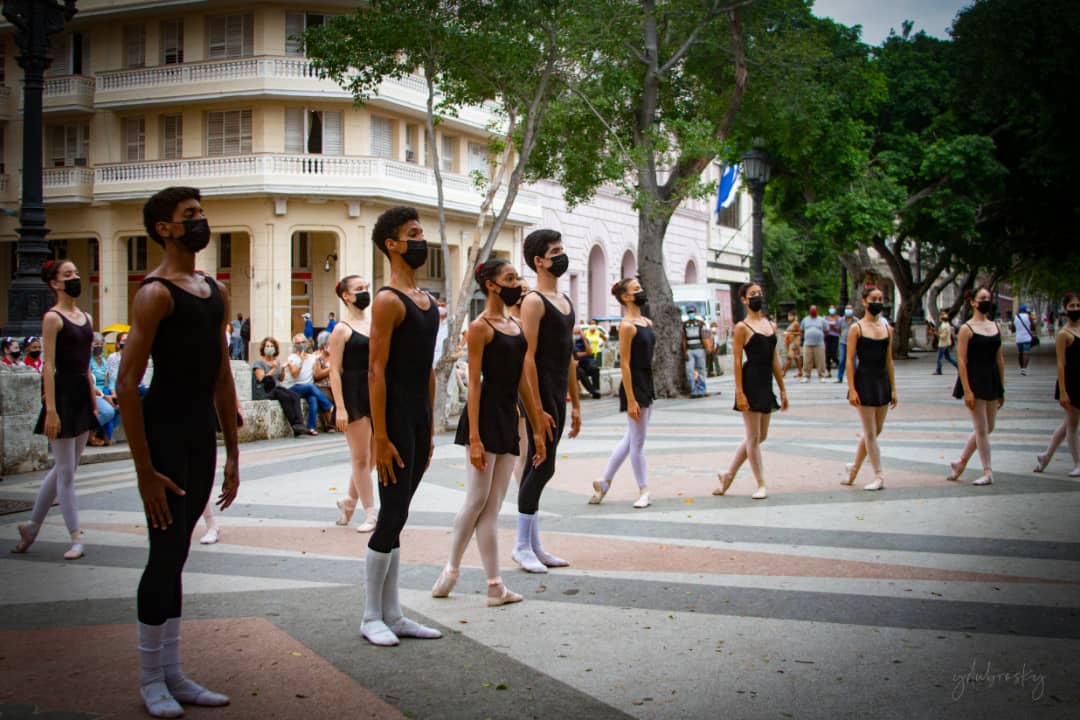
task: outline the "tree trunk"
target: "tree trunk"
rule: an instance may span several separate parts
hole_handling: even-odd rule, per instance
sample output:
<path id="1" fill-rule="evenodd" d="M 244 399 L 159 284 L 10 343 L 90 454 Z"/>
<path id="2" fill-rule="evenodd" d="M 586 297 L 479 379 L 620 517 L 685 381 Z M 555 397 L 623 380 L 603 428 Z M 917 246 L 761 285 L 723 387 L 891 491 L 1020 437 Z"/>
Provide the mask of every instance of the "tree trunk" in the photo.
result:
<path id="1" fill-rule="evenodd" d="M 894 239 L 892 247 L 882 237 L 875 237 L 872 241 L 873 247 L 886 262 L 889 268 L 896 288 L 900 295 L 900 302 L 895 320 L 896 330 L 893 346 L 893 355 L 897 358 L 907 358 L 911 348 L 910 326 L 914 310 L 931 285 L 937 278 L 948 264 L 950 259 L 948 255 L 938 259 L 934 266 L 917 284 L 913 277 L 910 262 L 902 255 L 904 237 Z"/>
<path id="2" fill-rule="evenodd" d="M 653 321 L 656 340 L 653 362 L 653 374 L 656 393 L 660 397 L 673 397 L 690 392 L 682 359 L 682 335 L 681 314 L 674 302 L 664 263 L 663 252 L 663 240 L 671 215 L 659 218 L 648 216 L 643 209 L 639 213 L 638 268 L 642 285 L 648 296 L 650 315 Z"/>
<path id="3" fill-rule="evenodd" d="M 964 295 L 973 289 L 977 278 L 977 273 L 973 270 L 967 273 L 964 280 L 959 287 L 959 291 L 957 295 L 949 309 L 949 315 L 950 319 L 955 319 L 959 317 L 962 321 L 966 321 L 970 315 L 970 305 L 965 302 Z"/>

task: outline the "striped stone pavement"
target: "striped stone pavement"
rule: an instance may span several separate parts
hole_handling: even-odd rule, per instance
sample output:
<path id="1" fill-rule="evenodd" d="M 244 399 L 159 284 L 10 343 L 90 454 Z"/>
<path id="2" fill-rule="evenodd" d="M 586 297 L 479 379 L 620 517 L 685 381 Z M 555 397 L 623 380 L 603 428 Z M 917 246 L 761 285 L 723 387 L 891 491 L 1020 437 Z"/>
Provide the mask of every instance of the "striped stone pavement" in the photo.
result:
<path id="1" fill-rule="evenodd" d="M 627 464 L 601 506 L 587 505 L 591 489 L 626 424 L 614 400 L 584 401 L 583 434 L 561 444 L 558 472 L 541 501 L 545 546 L 573 564 L 543 576 L 521 574 L 509 560 L 517 509 L 512 489 L 500 518 L 504 579 L 526 602 L 488 610 L 479 555 L 471 546 L 456 590 L 449 599 L 431 599 L 429 590 L 446 558 L 453 518 L 464 497 L 464 451 L 441 436 L 402 540 L 402 598 L 410 614 L 441 627 L 447 637 L 376 650 L 358 636 L 366 536 L 334 525 L 334 502 L 348 483 L 348 450 L 338 434 L 242 446 L 240 499 L 222 518 L 218 545 L 194 546 L 185 577 L 185 665 L 194 678 L 233 697 L 229 709 L 189 710 L 190 717 L 245 718 L 396 717 L 435 718 L 599 718 L 1078 717 L 1080 707 L 1080 481 L 1065 476 L 1071 467 L 1065 447 L 1042 476 L 1029 471 L 1063 413 L 1054 402 L 1052 357 L 1043 347 L 1029 376 L 1021 377 L 1009 363 L 1007 401 L 993 436 L 995 485 L 976 488 L 977 459 L 959 483 L 945 482 L 945 463 L 957 455 L 971 427 L 963 404 L 949 397 L 956 371 L 933 377 L 930 356 L 898 364 L 899 408 L 889 415 L 881 441 L 888 488 L 877 494 L 860 490 L 873 477 L 868 465 L 854 488 L 839 485 L 859 437 L 858 415 L 845 402 L 844 385 L 789 382 L 790 412 L 775 415 L 764 453 L 769 499 L 751 500 L 755 484 L 746 466 L 725 498 L 710 495 L 743 434 L 730 378 L 713 379 L 710 398 L 658 401 L 646 445 L 653 506 L 635 511 L 636 490 Z M 30 554 L 0 556 L 0 718 L 28 717 L 37 709 L 52 718 L 141 717 L 134 646 L 134 591 L 146 556 L 145 530 L 130 461 L 81 467 L 77 483 L 88 554 L 77 563 L 61 560 L 67 536 L 56 508 Z M 43 473 L 5 478 L 0 498 L 31 501 Z M 20 513 L 0 517 L 0 535 L 14 545 Z"/>

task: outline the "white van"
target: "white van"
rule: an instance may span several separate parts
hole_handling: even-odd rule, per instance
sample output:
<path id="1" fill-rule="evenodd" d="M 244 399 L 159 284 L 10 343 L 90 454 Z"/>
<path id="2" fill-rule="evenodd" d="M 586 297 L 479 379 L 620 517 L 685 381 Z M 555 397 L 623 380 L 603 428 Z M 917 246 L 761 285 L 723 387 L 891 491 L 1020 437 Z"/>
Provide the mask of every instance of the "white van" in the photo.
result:
<path id="1" fill-rule="evenodd" d="M 711 283 L 695 284 L 672 285 L 672 290 L 674 302 L 679 307 L 683 320 L 687 320 L 686 307 L 693 305 L 696 309 L 697 315 L 708 324 L 716 322 L 721 331 L 732 326 L 731 286 L 727 284 Z"/>

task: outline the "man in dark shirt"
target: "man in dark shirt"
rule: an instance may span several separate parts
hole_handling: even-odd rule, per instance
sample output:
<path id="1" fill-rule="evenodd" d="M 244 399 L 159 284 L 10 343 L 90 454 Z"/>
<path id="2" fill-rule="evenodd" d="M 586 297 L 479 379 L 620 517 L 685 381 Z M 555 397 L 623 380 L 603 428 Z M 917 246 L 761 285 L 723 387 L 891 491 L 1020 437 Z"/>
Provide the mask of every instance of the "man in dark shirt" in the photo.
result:
<path id="1" fill-rule="evenodd" d="M 599 377 L 600 373 L 592 354 L 591 348 L 583 336 L 579 325 L 573 328 L 574 338 L 574 352 L 577 363 L 577 379 L 594 399 L 600 399 L 601 395 L 599 391 L 600 383 Z"/>

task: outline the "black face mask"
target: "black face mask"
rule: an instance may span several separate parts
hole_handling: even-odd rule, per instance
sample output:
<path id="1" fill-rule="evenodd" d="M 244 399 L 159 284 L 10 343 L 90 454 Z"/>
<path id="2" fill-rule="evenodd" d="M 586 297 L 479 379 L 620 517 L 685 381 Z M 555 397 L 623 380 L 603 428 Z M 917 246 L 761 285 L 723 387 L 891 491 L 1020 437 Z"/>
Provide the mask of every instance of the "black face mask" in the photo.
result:
<path id="1" fill-rule="evenodd" d="M 647 295 L 644 290 L 636 292 L 633 296 L 633 301 L 636 306 L 640 307 L 646 304 L 648 301 Z"/>
<path id="2" fill-rule="evenodd" d="M 92 347 L 92 354 L 96 357 L 102 356 L 104 348 L 99 346 L 94 346 L 96 347 Z"/>
<path id="3" fill-rule="evenodd" d="M 81 294 L 82 287 L 81 284 L 81 278 L 69 278 L 64 281 L 64 292 L 69 296 L 73 298 L 78 298 Z"/>
<path id="4" fill-rule="evenodd" d="M 209 243 L 211 235 L 209 226 L 206 218 L 199 218 L 195 219 L 188 219 L 183 221 L 185 233 L 178 241 L 193 253 L 197 253 L 206 247 Z"/>
<path id="5" fill-rule="evenodd" d="M 365 310 L 370 305 L 371 299 L 370 292 L 368 291 L 355 293 L 355 297 L 353 303 L 358 310 Z"/>
<path id="6" fill-rule="evenodd" d="M 427 260 L 428 252 L 428 246 L 425 240 L 407 240 L 408 246 L 406 252 L 402 254 L 402 258 L 411 268 L 416 269 L 425 264 Z"/>
<path id="7" fill-rule="evenodd" d="M 28 357 L 35 360 L 41 356 L 41 350 L 37 350 L 28 352 Z M 1080 315 L 1080 313 L 1077 314 Z"/>
<path id="8" fill-rule="evenodd" d="M 755 312 L 760 312 L 763 306 L 764 301 L 763 296 L 758 295 L 748 298 L 748 305 L 749 309 Z"/>
<path id="9" fill-rule="evenodd" d="M 984 315 L 990 316 L 993 309 L 993 302 L 990 300 L 984 300 L 978 302 L 976 306 L 977 310 Z"/>
<path id="10" fill-rule="evenodd" d="M 523 288 L 520 286 L 509 287 L 497 285 L 499 289 L 498 293 L 505 305 L 509 307 L 516 305 L 519 301 L 523 292 Z"/>
<path id="11" fill-rule="evenodd" d="M 569 260 L 567 255 L 564 253 L 551 258 L 550 259 L 552 264 L 548 270 L 550 274 L 557 278 L 563 275 L 569 267 Z"/>
<path id="12" fill-rule="evenodd" d="M 867 309 L 870 314 L 876 316 L 880 315 L 883 309 L 884 304 L 880 302 L 871 302 L 867 304 Z"/>
<path id="13" fill-rule="evenodd" d="M 1080 320 L 1080 310 L 1070 310 L 1066 312 L 1066 314 L 1070 321 L 1076 322 L 1076 321 Z"/>

